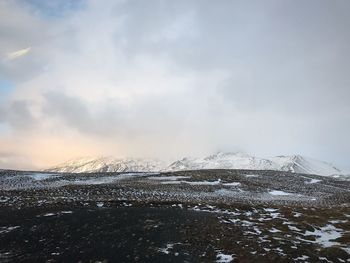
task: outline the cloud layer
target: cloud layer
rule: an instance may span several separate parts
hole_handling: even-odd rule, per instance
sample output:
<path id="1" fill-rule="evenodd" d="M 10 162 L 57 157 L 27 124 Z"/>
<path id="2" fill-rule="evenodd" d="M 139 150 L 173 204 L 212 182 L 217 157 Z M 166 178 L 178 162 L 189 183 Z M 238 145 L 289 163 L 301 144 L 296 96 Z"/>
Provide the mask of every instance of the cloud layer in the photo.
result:
<path id="1" fill-rule="evenodd" d="M 285 1 L 221 1 L 217 4 L 210 1 L 64 1 L 53 1 L 46 5 L 38 1 L 18 1 L 0 2 L 0 53 L 9 58 L 0 62 L 0 78 L 10 82 L 14 88 L 5 96 L 0 87 L 0 166 L 19 168 L 41 168 L 76 156 L 101 154 L 121 156 L 139 156 L 171 158 L 194 154 L 205 154 L 219 150 L 241 150 L 263 156 L 298 153 L 333 162 L 345 168 L 350 168 L 348 162 L 350 123 L 350 77 L 347 71 L 350 67 L 349 1 L 309 1 L 305 2 Z"/>

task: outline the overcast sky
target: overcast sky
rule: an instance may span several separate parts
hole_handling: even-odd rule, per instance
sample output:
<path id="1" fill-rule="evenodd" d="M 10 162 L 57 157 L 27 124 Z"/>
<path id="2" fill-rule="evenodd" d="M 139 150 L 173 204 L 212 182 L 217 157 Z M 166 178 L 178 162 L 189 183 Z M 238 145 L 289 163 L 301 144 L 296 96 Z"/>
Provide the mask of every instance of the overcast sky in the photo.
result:
<path id="1" fill-rule="evenodd" d="M 102 155 L 148 157 L 174 159 L 189 155 L 204 155 L 219 151 L 242 151 L 262 157 L 278 155 L 299 154 L 331 162 L 340 167 L 350 170 L 350 1 L 324 0 L 227 1 L 181 0 L 177 1 L 55 0 L 0 0 L 0 166 L 4 168 L 39 169 L 79 156 Z"/>

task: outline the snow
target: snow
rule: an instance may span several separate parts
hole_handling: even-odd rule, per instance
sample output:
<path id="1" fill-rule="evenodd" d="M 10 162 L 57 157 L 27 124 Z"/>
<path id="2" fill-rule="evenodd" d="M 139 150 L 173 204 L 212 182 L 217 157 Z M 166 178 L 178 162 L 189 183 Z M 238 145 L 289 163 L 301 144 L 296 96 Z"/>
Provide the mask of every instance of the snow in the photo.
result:
<path id="1" fill-rule="evenodd" d="M 190 185 L 218 185 L 220 184 L 220 180 L 215 180 L 217 181 L 184 181 L 182 182 Z"/>
<path id="2" fill-rule="evenodd" d="M 269 212 L 276 212 L 279 210 L 272 208 L 264 208 L 264 211 Z"/>
<path id="3" fill-rule="evenodd" d="M 153 180 L 161 180 L 170 181 L 174 181 L 182 179 L 187 179 L 192 177 L 188 176 L 159 176 L 155 177 L 157 176 L 151 176 L 153 177 L 148 177 L 148 179 Z"/>
<path id="4" fill-rule="evenodd" d="M 148 174 L 142 174 L 136 173 L 138 174 L 132 173 L 126 173 L 124 174 L 120 174 L 113 176 L 104 176 L 92 178 L 85 179 L 85 178 L 80 179 L 73 181 L 73 184 L 80 185 L 91 185 L 108 184 L 112 183 L 116 181 L 134 177 L 135 176 L 145 176 Z"/>
<path id="5" fill-rule="evenodd" d="M 313 179 L 309 180 L 311 181 L 306 181 L 305 184 L 313 184 L 321 182 L 323 180 Z"/>
<path id="6" fill-rule="evenodd" d="M 153 180 L 157 180 L 162 181 L 161 184 L 180 184 L 182 183 L 192 185 L 201 185 L 199 186 L 206 185 L 217 185 L 221 184 L 221 179 L 220 179 L 213 181 L 206 181 L 208 180 L 200 181 L 190 181 L 180 180 L 183 179 L 188 179 L 192 177 L 190 176 L 160 176 L 158 177 L 148 177 L 148 179 Z M 224 183 L 221 185 L 228 186 L 238 186 L 242 184 L 238 182 L 232 182 L 230 183 Z"/>
<path id="7" fill-rule="evenodd" d="M 232 255 L 222 254 L 224 253 L 219 252 L 216 257 L 217 258 L 216 262 L 219 263 L 228 263 L 233 261 L 233 259 Z"/>
<path id="8" fill-rule="evenodd" d="M 243 192 L 243 190 L 239 188 L 237 189 L 231 190 L 230 188 L 230 190 L 223 188 L 221 189 L 219 189 L 214 192 L 215 193 L 219 195 L 220 196 L 236 196 L 238 192 L 239 193 Z"/>
<path id="9" fill-rule="evenodd" d="M 55 172 L 78 173 L 108 172 L 157 172 L 163 170 L 166 165 L 163 161 L 157 159 L 137 158 L 124 158 L 102 157 L 88 157 L 86 158 L 80 158 L 69 161 L 45 170 L 48 171 Z"/>
<path id="10" fill-rule="evenodd" d="M 288 225 L 289 230 L 293 231 L 297 231 L 298 232 L 302 231 L 302 230 L 294 226 Z"/>
<path id="11" fill-rule="evenodd" d="M 248 178 L 255 177 L 259 177 L 259 175 L 253 174 L 246 174 L 248 175 L 244 175 Z"/>
<path id="12" fill-rule="evenodd" d="M 247 154 L 236 152 L 238 153 L 226 153 L 220 152 L 213 155 L 201 158 L 184 158 L 175 162 L 166 169 L 171 171 L 182 170 L 187 170 L 210 169 L 257 169 L 255 170 L 264 169 L 271 169 L 271 165 L 270 161 L 263 159 L 251 156 Z"/>
<path id="13" fill-rule="evenodd" d="M 318 229 L 313 230 L 315 231 L 306 231 L 303 236 L 312 236 L 316 237 L 314 242 L 319 244 L 323 246 L 324 247 L 330 247 L 334 245 L 338 245 L 340 243 L 332 241 L 342 236 L 342 234 L 343 230 L 335 227 L 335 226 L 329 224 L 325 226 Z"/>
<path id="14" fill-rule="evenodd" d="M 66 214 L 71 214 L 74 212 L 72 211 L 59 211 L 61 212 L 53 213 L 47 213 L 36 216 L 39 217 L 47 217 L 58 216 Z"/>
<path id="15" fill-rule="evenodd" d="M 51 178 L 57 174 L 43 173 L 32 173 L 30 174 L 26 174 L 26 176 L 32 178 L 34 180 L 38 181 L 45 180 Z"/>
<path id="16" fill-rule="evenodd" d="M 345 174 L 331 164 L 298 155 L 286 156 L 280 156 L 268 158 L 261 158 L 238 152 L 234 153 L 228 153 L 218 152 L 216 154 L 200 158 L 184 158 L 175 162 L 169 166 L 166 170 L 174 171 L 181 170 L 215 169 L 240 169 L 263 170 L 271 170 L 286 171 L 298 173 L 315 174 L 327 176 L 341 175 Z M 248 177 L 255 177 L 255 175 L 245 175 Z"/>
<path id="17" fill-rule="evenodd" d="M 99 178 L 88 179 L 78 180 L 74 181 L 74 184 L 79 185 L 92 185 L 107 184 L 111 183 L 119 179 L 115 177 L 101 177 Z"/>
<path id="18" fill-rule="evenodd" d="M 238 182 L 233 182 L 231 183 L 225 183 L 222 185 L 229 186 L 238 186 L 242 184 Z"/>
<path id="19" fill-rule="evenodd" d="M 303 255 L 300 257 L 295 258 L 295 260 L 300 260 L 304 261 L 308 259 L 309 259 L 309 257 L 305 255 Z"/>
<path id="20" fill-rule="evenodd" d="M 342 247 L 342 249 L 346 252 L 348 252 L 346 253 L 350 255 L 350 248 L 348 247 Z M 349 262 L 349 261 L 348 260 L 348 262 Z"/>
<path id="21" fill-rule="evenodd" d="M 45 217 L 48 217 L 56 215 L 53 213 L 47 213 L 42 215 Z"/>
<path id="22" fill-rule="evenodd" d="M 271 233 L 276 233 L 281 232 L 281 231 L 275 228 L 272 228 L 268 231 Z"/>
<path id="23" fill-rule="evenodd" d="M 332 263 L 334 262 L 329 260 L 325 257 L 319 257 L 320 260 L 325 261 L 331 263 Z M 338 258 L 339 261 L 342 262 L 346 262 L 342 260 Z"/>
<path id="24" fill-rule="evenodd" d="M 180 184 L 183 182 L 181 181 L 162 181 L 161 184 L 172 184 L 170 185 Z"/>
<path id="25" fill-rule="evenodd" d="M 278 170 L 296 172 L 294 173 L 316 174 L 316 175 L 329 176 L 342 174 L 342 171 L 335 167 L 331 164 L 326 162 L 316 160 L 311 158 L 298 155 L 291 156 L 278 156 L 269 159 L 278 165 Z"/>
<path id="26" fill-rule="evenodd" d="M 169 254 L 171 249 L 173 249 L 174 245 L 175 244 L 169 243 L 167 243 L 165 248 L 160 248 L 159 251 L 165 254 Z"/>
<path id="27" fill-rule="evenodd" d="M 238 152 L 230 153 L 219 152 L 209 156 L 197 158 L 189 157 L 178 160 L 170 164 L 164 161 L 156 159 L 128 158 L 96 157 L 98 158 L 82 158 L 73 160 L 48 169 L 45 171 L 56 172 L 83 173 L 102 172 L 149 172 L 172 171 L 190 170 L 213 169 L 238 169 L 261 170 L 272 170 L 321 175 L 326 176 L 338 176 L 343 174 L 344 178 L 346 174 L 331 164 L 298 155 L 286 156 L 280 156 L 268 158 L 261 158 Z M 260 175 L 250 174 L 245 177 L 256 177 Z"/>
<path id="28" fill-rule="evenodd" d="M 297 218 L 302 216 L 302 214 L 298 212 L 293 212 L 293 217 L 296 217 Z"/>
<path id="29" fill-rule="evenodd" d="M 8 233 L 20 227 L 21 226 L 10 226 L 8 227 L 0 227 L 0 234 L 7 233 Z"/>
<path id="30" fill-rule="evenodd" d="M 273 191 L 269 191 L 270 196 L 271 195 L 278 196 L 283 196 L 292 195 L 291 193 L 283 192 L 285 191 L 275 190 L 271 190 Z"/>

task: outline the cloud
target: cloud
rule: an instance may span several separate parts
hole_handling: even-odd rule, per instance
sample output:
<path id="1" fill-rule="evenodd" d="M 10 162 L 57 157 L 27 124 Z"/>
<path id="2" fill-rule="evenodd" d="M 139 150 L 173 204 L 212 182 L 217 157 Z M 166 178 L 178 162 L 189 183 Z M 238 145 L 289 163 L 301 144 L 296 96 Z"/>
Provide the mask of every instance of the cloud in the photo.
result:
<path id="1" fill-rule="evenodd" d="M 8 152 L 0 152 L 0 165 L 2 169 L 23 169 L 23 167 L 26 167 L 28 169 L 34 169 L 36 168 L 27 156 L 23 156 Z"/>
<path id="2" fill-rule="evenodd" d="M 32 111 L 33 102 L 26 100 L 14 100 L 7 104 L 0 106 L 0 123 L 3 122 L 7 123 L 13 128 L 21 132 L 27 132 L 29 130 L 37 128 L 37 119 Z"/>
<path id="3" fill-rule="evenodd" d="M 12 52 L 6 54 L 7 59 L 9 60 L 13 60 L 28 54 L 30 52 L 31 48 L 32 47 L 27 47 L 29 48 L 22 49 Z"/>
<path id="4" fill-rule="evenodd" d="M 344 165 L 348 164 L 347 153 L 350 147 L 347 135 L 350 131 L 349 79 L 350 55 L 347 49 L 350 44 L 348 2 L 310 1 L 302 4 L 291 1 L 250 1 L 223 1 L 214 4 L 210 1 L 179 1 L 166 3 L 162 1 L 105 1 L 87 0 L 75 5 L 55 1 L 51 4 L 10 1 L 0 2 L 0 54 L 12 54 L 11 63 L 0 62 L 1 78 L 8 80 L 15 86 L 0 107 L 0 121 L 10 127 L 10 134 L 0 135 L 0 146 L 9 152 L 25 156 L 38 166 L 61 161 L 75 156 L 97 154 L 128 155 L 176 158 L 189 154 L 206 154 L 216 150 L 243 150 L 262 156 L 299 153 Z M 21 138 L 21 148 L 15 138 Z M 25 46 L 33 47 L 26 51 Z"/>

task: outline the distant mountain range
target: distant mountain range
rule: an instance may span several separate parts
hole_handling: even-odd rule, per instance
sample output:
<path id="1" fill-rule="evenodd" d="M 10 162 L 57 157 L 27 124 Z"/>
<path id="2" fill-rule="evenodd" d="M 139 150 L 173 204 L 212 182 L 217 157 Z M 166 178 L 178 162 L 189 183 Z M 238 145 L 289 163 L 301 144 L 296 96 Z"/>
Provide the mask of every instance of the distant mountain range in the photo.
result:
<path id="1" fill-rule="evenodd" d="M 170 164 L 156 159 L 128 158 L 99 157 L 91 158 L 83 158 L 75 159 L 45 170 L 51 172 L 83 173 L 104 172 L 148 172 L 171 171 L 191 170 L 212 169 L 239 169 L 262 170 L 271 170 L 286 171 L 298 173 L 315 174 L 325 176 L 344 176 L 345 173 L 331 164 L 326 162 L 316 160 L 298 155 L 286 156 L 278 156 L 270 158 L 261 158 L 238 152 L 231 153 L 219 152 L 215 154 L 201 158 L 187 157 L 171 163 Z"/>
<path id="2" fill-rule="evenodd" d="M 144 172 L 161 171 L 166 167 L 166 163 L 156 159 L 130 158 L 124 158 L 102 157 L 90 157 L 86 158 L 80 158 L 72 160 L 50 168 L 44 171 L 56 172 L 79 173 L 111 172 Z"/>

